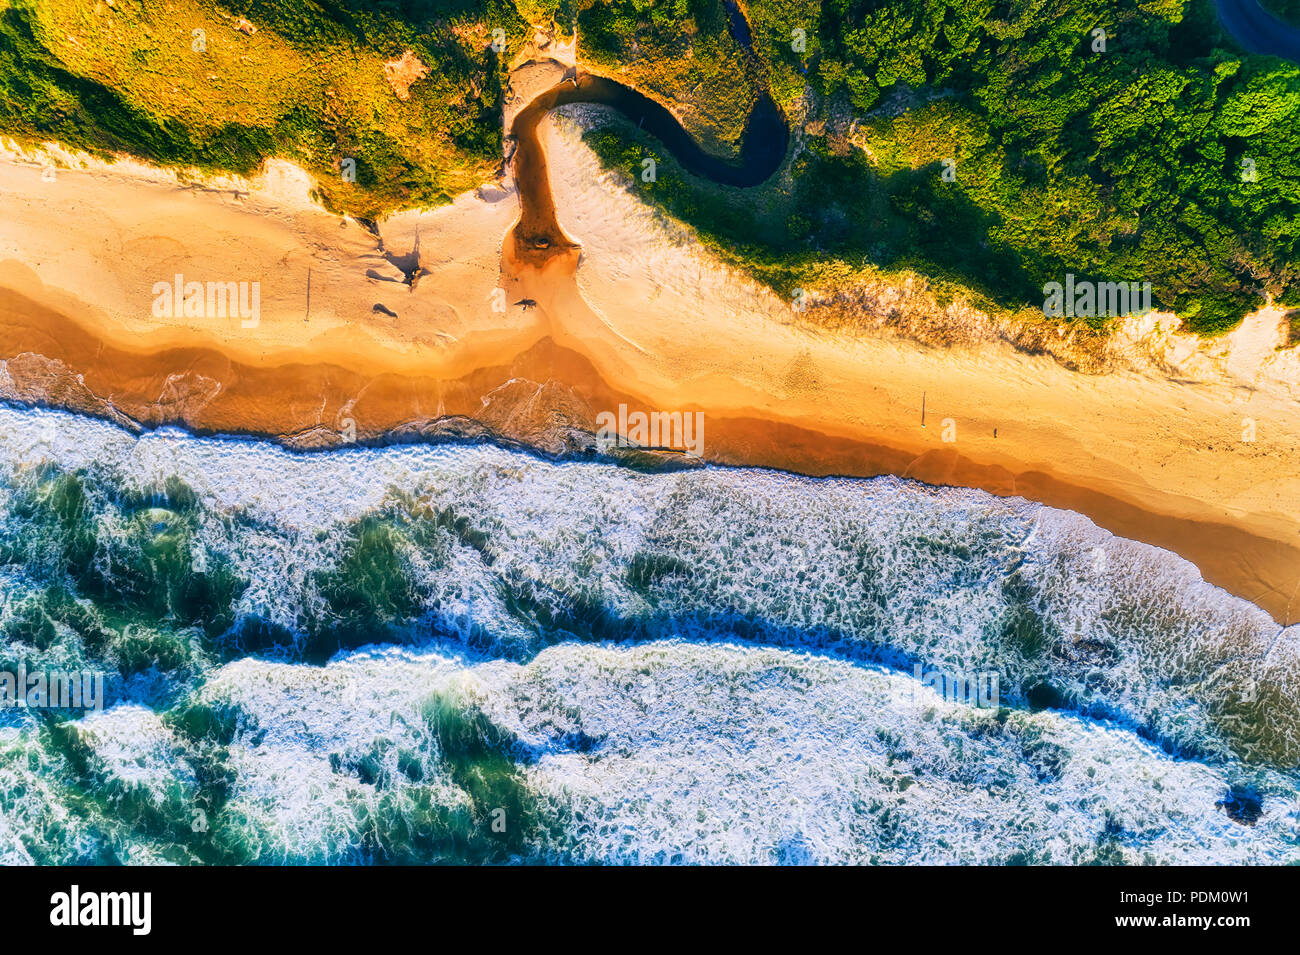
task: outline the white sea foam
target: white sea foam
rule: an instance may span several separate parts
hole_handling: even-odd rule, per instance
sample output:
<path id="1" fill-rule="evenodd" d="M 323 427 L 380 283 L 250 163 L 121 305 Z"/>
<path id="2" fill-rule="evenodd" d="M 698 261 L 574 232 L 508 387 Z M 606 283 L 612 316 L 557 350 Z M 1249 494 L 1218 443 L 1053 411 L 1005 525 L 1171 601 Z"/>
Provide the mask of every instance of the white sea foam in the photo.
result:
<path id="1" fill-rule="evenodd" d="M 241 734 L 232 745 L 234 825 L 264 833 L 269 860 L 338 860 L 357 839 L 355 806 L 379 798 L 375 785 L 331 768 L 341 754 L 402 749 L 427 756 L 425 781 L 450 806 L 465 798 L 437 767 L 437 746 L 419 714 L 420 700 L 436 692 L 471 699 L 526 752 L 524 777 L 544 816 L 564 823 L 531 835 L 527 854 L 571 861 L 630 862 L 1070 862 L 1113 861 L 1170 863 L 1296 861 L 1297 803 L 1292 785 L 1277 778 L 1252 827 L 1234 821 L 1218 806 L 1232 782 L 1225 770 L 1171 758 L 1124 731 L 1051 712 L 998 716 L 945 701 L 908 678 L 873 667 L 776 650 L 668 641 L 634 648 L 569 644 L 545 650 L 526 666 L 496 662 L 477 664 L 436 652 L 384 651 L 345 655 L 324 668 L 243 661 L 228 666 L 210 682 L 202 697 L 231 702 L 255 726 L 279 729 Z M 360 692 L 359 702 L 347 703 L 342 687 L 352 683 Z"/>
<path id="2" fill-rule="evenodd" d="M 313 574 L 334 565 L 346 530 L 388 501 L 405 514 L 434 512 L 463 519 L 481 541 L 476 547 L 450 538 L 436 554 L 408 546 L 405 561 L 424 592 L 428 626 L 441 635 L 488 634 L 485 641 L 516 656 L 589 626 L 592 636 L 735 638 L 835 652 L 909 667 L 912 660 L 958 673 L 998 672 L 1005 702 L 1041 700 L 1130 723 L 1180 751 L 1223 757 L 1233 752 L 1286 765 L 1300 762 L 1300 627 L 1283 632 L 1262 610 L 1203 581 L 1193 565 L 1166 551 L 1113 537 L 1077 514 L 972 490 L 930 487 L 899 479 L 814 479 L 763 471 L 713 468 L 668 474 L 642 474 L 606 464 L 550 462 L 494 447 L 406 446 L 306 455 L 247 440 L 191 438 L 172 428 L 136 437 L 101 422 L 57 412 L 0 407 L 0 464 L 31 459 L 33 446 L 63 468 L 94 470 L 127 487 L 155 487 L 176 476 L 201 495 L 209 545 L 227 555 L 250 583 L 239 609 L 292 629 L 322 607 Z"/>
<path id="3" fill-rule="evenodd" d="M 85 473 L 94 493 L 156 490 L 175 477 L 198 493 L 199 550 L 230 563 L 246 583 L 235 611 L 304 632 L 332 613 L 321 577 L 338 572 L 350 533 L 372 517 L 393 530 L 402 570 L 423 604 L 407 645 L 340 654 L 326 667 L 247 658 L 193 676 L 196 701 L 236 715 L 231 739 L 207 754 L 230 779 L 210 822 L 244 859 L 295 861 L 427 858 L 446 849 L 419 841 L 430 826 L 474 834 L 482 812 L 455 763 L 489 756 L 445 753 L 438 707 L 481 714 L 503 737 L 514 770 L 491 769 L 493 799 L 520 792 L 538 816 L 509 851 L 526 857 L 621 861 L 1296 861 L 1295 766 L 1300 760 L 1300 628 L 1281 629 L 1261 610 L 1204 582 L 1192 564 L 1159 549 L 1113 537 L 1076 514 L 971 490 L 933 488 L 899 479 L 814 479 L 762 471 L 713 468 L 649 475 L 599 463 L 555 463 L 489 446 L 402 446 L 305 455 L 246 440 L 193 438 L 173 429 L 133 437 L 107 424 L 61 413 L 0 406 L 0 520 L 36 462 Z M 176 848 L 127 824 L 85 826 L 53 783 L 63 760 L 21 727 L 0 748 L 0 855 L 15 861 L 91 857 L 108 840 L 118 858 L 178 860 Z M 203 792 L 194 747 L 146 709 L 129 703 L 71 725 L 84 773 L 169 832 Z M 1007 711 L 974 710 L 932 697 L 910 675 L 912 661 L 960 673 L 998 672 Z M 12 566 L 0 584 L 6 621 L 27 585 Z M 1218 806 L 1233 792 L 1260 803 L 1252 826 Z M 97 532 L 114 540 L 126 519 L 100 505 Z M 167 534 L 167 510 L 143 518 Z M 1053 702 L 1061 711 L 1027 712 L 1030 702 Z"/>

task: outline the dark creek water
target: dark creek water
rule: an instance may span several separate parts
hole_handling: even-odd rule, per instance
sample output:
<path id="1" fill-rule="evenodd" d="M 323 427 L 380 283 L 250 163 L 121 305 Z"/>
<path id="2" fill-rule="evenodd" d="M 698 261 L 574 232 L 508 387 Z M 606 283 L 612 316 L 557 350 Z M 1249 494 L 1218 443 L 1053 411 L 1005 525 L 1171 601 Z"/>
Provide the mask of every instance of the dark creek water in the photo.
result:
<path id="1" fill-rule="evenodd" d="M 588 103 L 611 107 L 657 139 L 686 171 L 721 185 L 750 188 L 769 179 L 782 164 L 789 144 L 789 127 L 783 114 L 763 84 L 748 117 L 737 158 L 717 156 L 703 149 L 668 109 L 643 94 L 606 77 L 580 73 L 572 80 L 568 80 L 535 98 L 513 120 L 510 132 L 517 145 L 512 162 L 521 205 L 521 218 L 514 231 L 515 254 L 523 260 L 543 258 L 575 246 L 559 225 L 550 186 L 545 153 L 537 134 L 538 123 L 551 110 L 567 104 Z M 761 70 L 751 51 L 752 36 L 741 12 L 734 4 L 727 4 L 730 31 L 747 59 L 753 76 L 761 76 Z"/>
<path id="2" fill-rule="evenodd" d="M 1300 626 L 1281 630 L 1262 610 L 1205 583 L 1191 564 L 1156 548 L 1112 537 L 1078 515 L 1014 499 L 893 479 L 815 479 L 748 468 L 645 473 L 602 463 L 557 463 L 490 446 L 403 446 L 300 455 L 257 441 L 195 437 L 170 428 L 135 436 L 96 419 L 0 404 L 0 673 L 103 674 L 104 707 L 0 706 L 0 863 L 158 863 L 1298 863 L 1300 814 Z M 653 131 L 686 166 L 733 184 L 761 180 L 786 150 L 780 112 L 757 103 L 739 164 L 704 154 L 663 109 L 628 89 L 592 78 L 524 110 L 532 124 L 559 102 L 606 102 Z M 998 705 L 952 700 L 931 683 L 932 674 L 998 677 Z M 545 157 L 533 135 L 530 171 L 546 199 Z"/>
<path id="3" fill-rule="evenodd" d="M 687 132 L 668 109 L 637 91 L 604 77 L 583 74 L 573 83 L 562 84 L 556 91 L 546 110 L 570 103 L 592 103 L 612 107 L 659 140 L 685 169 L 698 176 L 727 186 L 747 187 L 761 184 L 779 168 L 788 146 L 789 130 L 785 119 L 763 83 L 747 120 L 738 162 L 706 152 Z M 729 32 L 740 48 L 754 76 L 761 76 L 761 67 L 752 51 L 753 39 L 749 25 L 738 5 L 730 0 L 724 0 Z"/>
<path id="4" fill-rule="evenodd" d="M 1266 55 L 1272 55 L 1300 62 L 1300 30 L 1280 20 L 1262 8 L 1256 0 L 1216 0 L 1216 8 L 1220 19 L 1229 34 L 1248 52 Z"/>
<path id="5" fill-rule="evenodd" d="M 688 172 L 723 185 L 747 188 L 765 182 L 779 167 L 787 150 L 789 133 L 785 118 L 766 91 L 759 96 L 748 118 L 738 161 L 715 155 L 704 150 L 666 108 L 642 94 L 608 78 L 586 74 L 579 78 L 576 85 L 567 83 L 545 95 L 537 105 L 542 113 L 569 103 L 591 103 L 614 108 L 656 138 Z M 515 124 L 517 136 L 521 125 L 518 119 Z"/>
<path id="6" fill-rule="evenodd" d="M 550 185 L 546 154 L 536 130 L 544 115 L 560 106 L 573 103 L 592 103 L 612 107 L 656 137 L 687 171 L 721 184 L 742 187 L 757 185 L 770 177 L 783 162 L 788 143 L 788 130 L 779 108 L 766 93 L 760 96 L 749 116 L 738 163 L 706 152 L 664 107 L 640 93 L 607 78 L 584 74 L 539 96 L 516 116 L 511 128 L 517 145 L 512 164 L 521 204 L 521 218 L 514 231 L 516 254 L 524 259 L 540 251 L 546 256 L 574 245 L 560 226 Z"/>

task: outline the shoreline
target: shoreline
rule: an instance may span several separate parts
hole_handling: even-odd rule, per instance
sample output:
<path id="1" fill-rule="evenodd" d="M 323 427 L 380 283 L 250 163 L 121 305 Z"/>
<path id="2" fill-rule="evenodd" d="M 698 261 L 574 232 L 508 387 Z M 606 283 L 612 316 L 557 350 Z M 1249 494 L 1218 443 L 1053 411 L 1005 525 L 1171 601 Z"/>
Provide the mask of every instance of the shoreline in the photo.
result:
<path id="1" fill-rule="evenodd" d="M 0 187 L 14 200 L 0 228 L 0 350 L 7 398 L 194 430 L 291 439 L 302 448 L 335 446 L 350 419 L 360 442 L 397 430 L 403 440 L 442 435 L 468 421 L 545 450 L 565 427 L 586 428 L 584 416 L 625 402 L 632 408 L 705 412 L 705 458 L 719 464 L 766 467 L 817 476 L 894 474 L 932 484 L 972 487 L 1077 511 L 1109 531 L 1172 551 L 1194 562 L 1207 580 L 1264 608 L 1284 626 L 1300 617 L 1300 354 L 1275 351 L 1280 316 L 1264 310 L 1221 341 L 1203 342 L 1157 330 L 1139 343 L 1160 353 L 1159 366 L 1089 375 L 997 342 L 935 348 L 879 332 L 837 333 L 805 323 L 769 291 L 720 264 L 678 227 L 639 203 L 583 146 L 574 121 L 553 113 L 538 120 L 539 142 L 562 230 L 575 246 L 528 263 L 515 256 L 518 197 L 508 188 L 426 212 L 401 213 L 380 223 L 383 250 L 370 232 L 311 203 L 310 182 L 279 162 L 246 189 L 190 191 L 160 170 L 89 162 L 43 183 L 38 164 L 0 155 Z M 261 281 L 261 322 L 244 329 L 238 319 L 152 317 L 149 289 L 178 272 L 194 278 Z M 402 260 L 412 256 L 419 281 L 403 285 Z M 1246 416 L 1258 422 L 1257 442 L 1240 440 Z M 942 440 L 944 419 L 954 422 L 956 442 Z M 919 427 L 922 400 L 931 421 Z M 493 309 L 503 289 L 505 312 Z"/>
<path id="2" fill-rule="evenodd" d="M 649 406 L 641 397 L 612 388 L 584 356 L 544 338 L 506 364 L 482 368 L 453 381 L 386 373 L 369 377 L 325 362 L 250 368 L 203 349 L 132 352 L 98 341 L 70 318 L 46 311 L 39 318 L 61 343 L 82 339 L 81 354 L 97 353 L 102 362 L 74 375 L 67 364 L 42 384 L 40 362 L 7 359 L 1 396 L 14 403 L 56 408 L 108 420 L 132 431 L 177 425 L 195 436 L 267 440 L 298 453 L 423 442 L 489 441 L 519 447 L 556 461 L 614 460 L 566 453 L 561 442 L 568 429 L 592 433 L 596 408 Z M 1194 563 L 1207 581 L 1264 609 L 1283 627 L 1300 621 L 1299 582 L 1300 549 L 1233 523 L 1190 518 L 1148 509 L 1040 469 L 1013 470 L 972 460 L 951 449 L 915 451 L 849 438 L 837 438 L 792 423 L 715 414 L 702 408 L 707 426 L 705 462 L 717 466 L 774 470 L 811 477 L 861 479 L 890 475 L 930 485 L 973 488 L 1002 497 L 1019 497 L 1080 514 L 1111 533 L 1170 551 Z M 179 367 L 214 369 L 215 364 L 227 367 L 220 394 L 167 404 L 138 391 L 141 382 L 164 380 Z M 0 290 L 0 351 L 9 355 L 14 350 L 13 293 Z M 302 391 L 325 394 L 327 403 L 318 415 L 293 399 Z M 337 417 L 347 406 L 357 428 L 355 443 L 339 432 Z M 1171 494 L 1167 511 L 1178 509 Z"/>

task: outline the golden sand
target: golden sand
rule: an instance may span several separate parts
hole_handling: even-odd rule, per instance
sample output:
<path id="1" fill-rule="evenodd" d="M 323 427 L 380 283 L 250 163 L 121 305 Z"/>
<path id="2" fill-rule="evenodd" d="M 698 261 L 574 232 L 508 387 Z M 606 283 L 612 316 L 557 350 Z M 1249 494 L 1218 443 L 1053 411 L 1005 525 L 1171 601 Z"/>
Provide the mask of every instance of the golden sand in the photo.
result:
<path id="1" fill-rule="evenodd" d="M 705 412 L 707 459 L 819 474 L 891 474 L 1018 495 L 1078 511 L 1117 534 L 1168 548 L 1195 562 L 1208 580 L 1259 604 L 1285 624 L 1300 618 L 1300 451 L 1296 349 L 1280 350 L 1281 312 L 1263 310 L 1227 339 L 1207 344 L 1158 330 L 1140 344 L 1159 360 L 1089 376 L 998 342 L 942 350 L 883 334 L 834 333 L 807 325 L 775 296 L 727 268 L 603 172 L 568 120 L 538 116 L 539 153 L 564 238 L 539 247 L 533 222 L 511 235 L 520 207 L 508 184 L 432 212 L 399 214 L 380 224 L 380 238 L 311 204 L 301 175 L 277 162 L 259 182 L 208 181 L 195 188 L 155 169 L 84 162 L 44 181 L 39 160 L 12 152 L 0 158 L 5 214 L 0 224 L 0 347 L 6 395 L 151 425 L 175 421 L 201 432 L 240 431 L 329 446 L 354 427 L 358 439 L 427 434 L 439 422 L 476 420 L 509 437 L 543 444 L 550 425 L 591 426 L 587 416 L 623 403 L 636 408 Z M 156 317 L 151 289 L 179 273 L 188 280 L 261 282 L 260 316 L 252 328 L 234 318 Z M 537 183 L 525 160 L 521 184 Z"/>

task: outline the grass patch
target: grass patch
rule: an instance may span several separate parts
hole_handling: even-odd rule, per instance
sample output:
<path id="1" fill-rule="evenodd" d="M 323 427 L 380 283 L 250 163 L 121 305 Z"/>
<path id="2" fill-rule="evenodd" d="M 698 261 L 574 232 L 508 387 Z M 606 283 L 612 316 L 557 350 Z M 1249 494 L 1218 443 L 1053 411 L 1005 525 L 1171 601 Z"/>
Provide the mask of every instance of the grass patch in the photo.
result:
<path id="1" fill-rule="evenodd" d="M 220 6 L 203 0 L 122 0 L 111 7 L 100 0 L 69 0 L 56 4 L 0 0 L 0 131 L 30 141 L 55 140 L 96 153 L 128 152 L 162 165 L 251 174 L 270 155 L 293 159 L 319 178 L 322 201 L 335 210 L 369 217 L 394 208 L 439 205 L 491 175 L 500 161 L 500 112 L 506 54 L 491 51 L 491 27 L 502 26 L 514 51 L 527 39 L 527 27 L 509 2 L 412 4 L 409 11 L 387 4 L 242 0 Z M 400 100 L 384 69 L 409 50 L 429 69 Z M 355 160 L 355 183 L 344 176 L 345 159 Z"/>
<path id="2" fill-rule="evenodd" d="M 716 0 L 618 0 L 608 3 L 579 0 L 562 8 L 576 25 L 580 39 L 579 51 L 584 61 L 668 105 L 686 129 L 708 150 L 723 156 L 737 151 L 747 117 L 760 89 L 743 50 L 729 33 L 725 10 Z"/>

